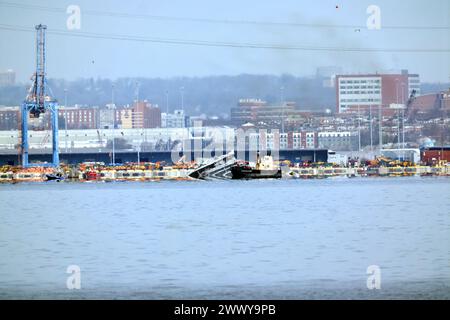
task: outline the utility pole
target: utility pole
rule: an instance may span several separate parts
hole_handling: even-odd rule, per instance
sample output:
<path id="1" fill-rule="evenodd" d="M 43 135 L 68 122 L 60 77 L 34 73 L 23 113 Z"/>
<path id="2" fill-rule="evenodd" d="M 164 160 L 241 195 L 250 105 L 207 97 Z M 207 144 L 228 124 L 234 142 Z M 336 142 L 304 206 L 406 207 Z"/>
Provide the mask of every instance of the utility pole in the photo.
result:
<path id="1" fill-rule="evenodd" d="M 378 111 L 379 123 L 379 141 L 380 155 L 383 148 L 383 138 L 382 133 L 383 117 L 382 110 L 382 106 L 380 103 Z"/>
<path id="2" fill-rule="evenodd" d="M 116 120 L 115 122 L 116 115 L 116 111 L 114 98 L 114 91 L 115 85 L 113 82 L 112 87 L 112 97 L 111 102 L 112 100 L 113 119 L 113 130 L 112 149 L 112 163 L 115 167 L 115 130 Z"/>
<path id="3" fill-rule="evenodd" d="M 170 148 L 169 143 L 170 145 L 170 141 L 169 124 L 169 92 L 170 91 L 166 90 L 166 131 L 167 137 L 166 150 L 169 150 Z"/>
<path id="4" fill-rule="evenodd" d="M 181 101 L 181 109 L 183 112 L 184 115 L 184 89 L 183 85 L 180 89 Z"/>
<path id="5" fill-rule="evenodd" d="M 282 110 L 282 117 L 281 121 L 282 133 L 284 134 L 285 129 L 284 116 L 284 86 L 280 87 L 280 103 Z"/>
<path id="6" fill-rule="evenodd" d="M 403 160 L 404 162 L 405 154 L 405 122 L 405 111 L 406 110 L 402 109 L 402 154 Z"/>
<path id="7" fill-rule="evenodd" d="M 137 151 L 137 160 L 139 166 L 140 164 L 140 146 L 138 146 Z"/>
<path id="8" fill-rule="evenodd" d="M 64 89 L 65 102 L 64 106 L 65 110 L 64 108 L 65 128 L 65 152 L 67 155 L 68 151 L 68 142 L 67 125 L 67 120 L 68 122 L 67 115 L 67 96 L 68 88 Z"/>
<path id="9" fill-rule="evenodd" d="M 445 121 L 444 102 L 444 98 L 442 94 L 441 97 L 441 106 L 440 104 L 441 110 L 441 122 L 442 120 L 441 135 L 440 139 L 441 141 L 441 159 L 440 159 L 441 161 L 444 154 L 444 143 L 445 143 L 444 139 Z"/>
<path id="10" fill-rule="evenodd" d="M 140 163 L 140 151 L 143 141 L 142 142 L 143 137 L 144 123 L 144 117 L 145 111 L 144 111 L 139 115 L 138 113 L 137 116 L 139 116 L 139 119 L 142 119 L 140 123 L 141 127 L 141 137 L 140 142 L 137 148 L 137 160 L 138 166 Z M 140 84 L 137 80 L 136 83 L 136 108 L 138 108 L 139 100 L 139 94 Z M 145 110 L 145 105 L 144 108 Z"/>
<path id="11" fill-rule="evenodd" d="M 400 125 L 401 121 L 400 116 L 400 110 L 401 109 L 397 108 L 397 139 L 399 149 L 400 147 Z"/>
<path id="12" fill-rule="evenodd" d="M 373 127 L 372 110 L 372 105 L 370 105 L 369 108 L 370 127 L 370 141 L 371 151 L 373 151 Z"/>
<path id="13" fill-rule="evenodd" d="M 361 126 L 360 111 L 360 107 L 358 104 L 358 115 L 357 113 L 358 119 L 358 152 L 362 151 L 361 150 Z"/>
<path id="14" fill-rule="evenodd" d="M 166 112 L 168 116 L 169 113 L 169 92 L 170 91 L 166 90 Z"/>
<path id="15" fill-rule="evenodd" d="M 139 96 L 140 84 L 137 80 L 135 83 L 136 87 L 135 91 L 136 99 L 137 104 L 139 101 Z"/>
<path id="16" fill-rule="evenodd" d="M 396 95 L 397 113 L 397 140 L 398 144 L 397 149 L 401 148 L 400 147 L 400 116 L 399 103 L 398 81 L 400 80 L 396 79 Z M 399 160 L 400 156 L 399 153 L 397 159 Z"/>
<path id="17" fill-rule="evenodd" d="M 405 85 L 403 82 L 402 87 L 402 157 L 404 162 L 405 156 L 405 150 L 404 152 L 405 146 Z"/>

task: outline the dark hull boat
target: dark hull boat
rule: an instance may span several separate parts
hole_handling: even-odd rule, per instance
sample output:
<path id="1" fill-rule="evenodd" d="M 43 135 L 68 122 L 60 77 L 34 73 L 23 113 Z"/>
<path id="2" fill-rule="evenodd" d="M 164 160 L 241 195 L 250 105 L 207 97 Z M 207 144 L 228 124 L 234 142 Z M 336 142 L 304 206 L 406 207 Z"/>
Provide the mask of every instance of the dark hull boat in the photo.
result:
<path id="1" fill-rule="evenodd" d="M 46 180 L 49 181 L 60 181 L 64 180 L 64 176 L 63 175 L 59 173 L 54 173 L 56 174 L 46 174 Z"/>
<path id="2" fill-rule="evenodd" d="M 257 169 L 246 166 L 237 165 L 231 168 L 232 179 L 282 179 L 282 173 L 281 169 Z"/>

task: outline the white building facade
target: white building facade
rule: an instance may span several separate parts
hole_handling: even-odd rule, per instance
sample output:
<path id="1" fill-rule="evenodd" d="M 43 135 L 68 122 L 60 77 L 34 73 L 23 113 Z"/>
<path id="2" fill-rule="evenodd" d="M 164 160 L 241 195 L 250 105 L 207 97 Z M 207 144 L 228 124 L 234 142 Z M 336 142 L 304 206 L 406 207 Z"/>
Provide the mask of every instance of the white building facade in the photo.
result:
<path id="1" fill-rule="evenodd" d="M 186 116 L 183 110 L 175 110 L 174 113 L 162 113 L 161 116 L 161 124 L 162 128 L 184 128 L 186 127 L 186 123 L 187 121 Z"/>

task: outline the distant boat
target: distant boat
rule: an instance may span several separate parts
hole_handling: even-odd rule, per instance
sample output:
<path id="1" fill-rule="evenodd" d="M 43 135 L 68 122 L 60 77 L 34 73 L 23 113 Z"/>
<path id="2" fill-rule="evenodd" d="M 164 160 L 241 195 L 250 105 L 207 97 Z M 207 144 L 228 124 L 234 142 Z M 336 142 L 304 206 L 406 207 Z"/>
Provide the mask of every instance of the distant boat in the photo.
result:
<path id="1" fill-rule="evenodd" d="M 62 174 L 58 172 L 59 173 L 47 174 L 45 176 L 47 181 L 61 181 L 65 179 L 65 178 Z"/>
<path id="2" fill-rule="evenodd" d="M 242 163 L 236 163 L 231 169 L 232 179 L 282 179 L 282 171 L 280 167 L 275 167 L 271 156 L 265 156 L 261 159 L 258 153 L 256 165 L 257 166 L 253 167 L 247 162 Z"/>

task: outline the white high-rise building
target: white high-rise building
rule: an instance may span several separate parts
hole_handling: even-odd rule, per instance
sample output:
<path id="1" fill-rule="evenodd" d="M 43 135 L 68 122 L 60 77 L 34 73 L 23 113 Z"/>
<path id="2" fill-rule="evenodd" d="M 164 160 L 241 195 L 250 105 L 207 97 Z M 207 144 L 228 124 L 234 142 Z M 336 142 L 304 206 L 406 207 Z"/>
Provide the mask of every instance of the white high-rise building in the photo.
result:
<path id="1" fill-rule="evenodd" d="M 161 126 L 164 128 L 185 128 L 186 126 L 186 116 L 183 110 L 175 110 L 174 113 L 162 113 L 161 116 Z"/>

